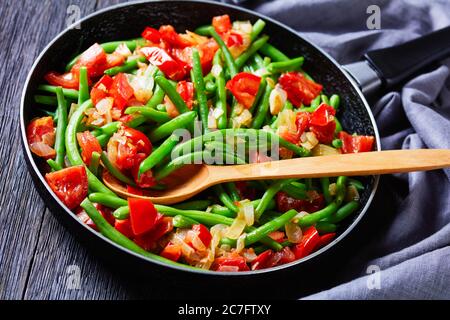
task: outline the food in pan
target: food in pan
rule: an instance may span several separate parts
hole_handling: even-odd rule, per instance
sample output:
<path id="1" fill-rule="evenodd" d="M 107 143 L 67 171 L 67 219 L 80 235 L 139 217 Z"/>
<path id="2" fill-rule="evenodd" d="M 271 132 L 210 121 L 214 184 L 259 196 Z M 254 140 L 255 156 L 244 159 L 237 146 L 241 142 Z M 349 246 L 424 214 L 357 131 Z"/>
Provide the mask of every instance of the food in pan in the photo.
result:
<path id="1" fill-rule="evenodd" d="M 140 254 L 166 263 L 217 271 L 237 272 L 269 268 L 301 259 L 331 242 L 335 237 L 340 223 L 359 208 L 359 194 L 365 187 L 360 181 L 348 177 L 237 182 L 214 186 L 189 201 L 170 206 L 154 204 L 148 199 L 136 197 L 122 199 L 102 183 L 102 176 L 106 172 L 122 183 L 130 194 L 145 196 L 155 190 L 166 188 L 165 179 L 190 160 L 212 156 L 224 161 L 217 165 L 249 163 L 291 158 L 371 151 L 375 137 L 344 132 L 336 115 L 340 104 L 339 94 L 324 95 L 323 87 L 302 69 L 303 64 L 314 63 L 301 57 L 290 58 L 269 43 L 269 37 L 263 34 L 265 22 L 231 21 L 228 14 L 212 18 L 212 24 L 179 34 L 173 26 L 146 27 L 140 38 L 92 45 L 69 63 L 64 72 L 49 71 L 44 77 L 46 83 L 38 87 L 39 94 L 34 97 L 43 114 L 27 124 L 27 137 L 30 150 L 48 163 L 47 183 L 56 195 L 84 223 L 118 244 Z M 192 139 L 181 141 L 180 130 L 189 134 Z M 249 139 L 250 134 L 258 136 L 256 142 Z"/>

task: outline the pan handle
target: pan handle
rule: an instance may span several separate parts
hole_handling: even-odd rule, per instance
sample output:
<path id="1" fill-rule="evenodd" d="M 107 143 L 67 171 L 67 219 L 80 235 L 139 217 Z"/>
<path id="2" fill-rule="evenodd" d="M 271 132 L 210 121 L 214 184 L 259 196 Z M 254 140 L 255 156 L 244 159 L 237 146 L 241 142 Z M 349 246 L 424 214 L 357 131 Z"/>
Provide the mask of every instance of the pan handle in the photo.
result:
<path id="1" fill-rule="evenodd" d="M 434 62 L 444 58 L 450 54 L 450 26 L 447 27 L 405 43 L 392 47 L 375 50 L 367 52 L 364 56 L 365 60 L 343 66 L 359 84 L 364 94 L 370 95 L 381 89 L 388 90 L 402 83 L 423 68 Z"/>

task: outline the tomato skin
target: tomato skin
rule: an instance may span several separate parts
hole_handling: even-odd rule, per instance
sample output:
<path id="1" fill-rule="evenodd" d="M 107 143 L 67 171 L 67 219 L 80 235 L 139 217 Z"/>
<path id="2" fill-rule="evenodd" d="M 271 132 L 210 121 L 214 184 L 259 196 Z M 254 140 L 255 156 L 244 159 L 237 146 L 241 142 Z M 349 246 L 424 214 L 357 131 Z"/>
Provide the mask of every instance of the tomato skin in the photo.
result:
<path id="1" fill-rule="evenodd" d="M 226 83 L 226 88 L 231 91 L 235 98 L 247 109 L 251 107 L 254 101 L 258 91 L 261 80 L 261 77 L 245 72 L 241 72 L 236 75 L 230 80 Z"/>
<path id="2" fill-rule="evenodd" d="M 141 235 L 151 230 L 155 224 L 157 215 L 157 212 L 153 204 L 150 200 L 137 198 L 128 198 L 128 203 L 130 210 L 130 219 L 132 231 L 135 236 Z"/>
<path id="3" fill-rule="evenodd" d="M 293 72 L 289 72 L 281 75 L 278 82 L 287 93 L 289 99 L 295 107 L 299 107 L 303 104 L 309 105 L 314 98 L 322 91 L 323 86 L 305 78 L 301 73 Z"/>
<path id="4" fill-rule="evenodd" d="M 276 196 L 277 209 L 281 212 L 285 212 L 289 210 L 294 209 L 299 212 L 304 211 L 309 212 L 307 213 L 315 212 L 321 209 L 325 206 L 324 196 L 321 194 L 313 200 L 301 199 L 296 199 L 287 195 L 288 194 L 280 190 Z"/>
<path id="5" fill-rule="evenodd" d="M 50 84 L 56 86 L 61 86 L 64 88 L 72 89 L 76 89 L 78 90 L 79 85 L 79 81 L 77 76 L 76 76 L 70 72 L 62 74 L 58 74 L 57 72 L 51 71 L 46 74 L 45 73 L 44 79 Z"/>
<path id="6" fill-rule="evenodd" d="M 309 255 L 317 246 L 320 240 L 320 237 L 316 228 L 312 226 L 307 229 L 304 233 L 301 242 L 295 245 L 292 250 L 294 254 L 296 259 L 300 259 Z"/>
<path id="7" fill-rule="evenodd" d="M 274 254 L 273 250 L 269 249 L 265 251 L 258 255 L 256 259 L 252 261 L 251 266 L 251 270 L 257 270 L 262 269 L 266 267 L 266 264 L 269 260 Z"/>
<path id="8" fill-rule="evenodd" d="M 315 249 L 318 249 L 325 246 L 331 242 L 335 237 L 336 233 L 326 233 L 328 234 L 321 235 L 317 244 L 317 245 Z"/>
<path id="9" fill-rule="evenodd" d="M 227 36 L 226 39 L 226 43 L 227 47 L 238 46 L 244 45 L 243 44 L 243 37 L 238 33 L 234 32 L 230 32 Z"/>
<path id="10" fill-rule="evenodd" d="M 30 146 L 30 150 L 35 154 L 46 159 L 54 158 L 56 155 L 56 151 L 52 148 L 54 144 L 56 130 L 54 126 L 53 118 L 49 116 L 48 117 L 34 118 L 28 125 L 26 130 L 27 140 Z M 39 148 L 35 148 L 39 144 L 44 144 L 48 146 L 47 150 L 45 152 Z"/>
<path id="11" fill-rule="evenodd" d="M 84 163 L 88 165 L 90 165 L 92 157 L 92 152 L 96 152 L 100 154 L 102 153 L 102 149 L 96 137 L 94 137 L 90 131 L 84 131 L 86 132 L 81 132 L 77 133 L 77 140 L 79 145 L 82 150 L 81 155 Z"/>
<path id="12" fill-rule="evenodd" d="M 231 21 L 229 15 L 223 15 L 221 16 L 217 16 L 213 17 L 212 21 L 212 25 L 216 31 L 216 32 L 220 34 L 225 33 L 231 30 L 232 26 Z"/>
<path id="13" fill-rule="evenodd" d="M 138 151 L 147 155 L 151 153 L 152 149 L 152 145 L 150 141 L 146 135 L 140 131 L 129 127 L 123 126 L 122 125 L 122 129 L 124 133 L 124 136 L 128 138 L 133 145 L 137 146 Z"/>
<path id="14" fill-rule="evenodd" d="M 298 112 L 296 116 L 296 119 L 297 133 L 299 137 L 304 133 L 309 126 L 311 120 L 311 116 L 309 112 Z"/>
<path id="15" fill-rule="evenodd" d="M 221 266 L 235 266 L 239 268 L 239 271 L 249 271 L 250 269 L 247 264 L 243 256 L 235 255 L 237 256 L 229 257 L 220 257 L 216 258 L 212 266 L 212 270 L 220 271 Z"/>
<path id="16" fill-rule="evenodd" d="M 166 246 L 160 253 L 161 256 L 173 261 L 178 261 L 181 256 L 182 252 L 181 246 L 170 243 L 169 242 Z"/>
<path id="17" fill-rule="evenodd" d="M 177 83 L 176 90 L 180 95 L 188 107 L 188 108 L 192 110 L 192 108 L 194 100 L 194 86 L 192 82 L 184 81 L 184 80 Z"/>
<path id="18" fill-rule="evenodd" d="M 89 78 L 101 76 L 108 67 L 107 56 L 103 48 L 97 43 L 95 43 L 85 51 L 81 55 L 76 64 L 72 67 L 71 71 L 74 75 L 78 75 L 81 67 L 84 66 L 87 68 L 88 76 Z"/>
<path id="19" fill-rule="evenodd" d="M 373 150 L 373 145 L 376 139 L 372 136 L 351 135 L 343 131 L 340 131 L 338 137 L 342 140 L 343 144 L 341 149 L 342 153 L 349 153 L 368 152 Z"/>
<path id="20" fill-rule="evenodd" d="M 161 39 L 161 35 L 159 31 L 155 29 L 150 27 L 146 27 L 142 33 L 143 34 L 141 34 L 143 38 L 150 41 L 154 43 L 159 43 Z"/>
<path id="21" fill-rule="evenodd" d="M 173 26 L 169 25 L 164 25 L 159 28 L 159 32 L 163 41 L 165 41 L 171 47 L 179 48 L 183 48 L 194 45 L 191 42 L 181 37 L 180 36 L 175 30 Z"/>
<path id="22" fill-rule="evenodd" d="M 203 243 L 207 248 L 210 245 L 212 237 L 209 231 L 204 225 L 200 224 L 197 224 L 192 226 L 192 230 L 197 233 L 197 234 L 199 238 Z"/>
<path id="23" fill-rule="evenodd" d="M 85 166 L 74 166 L 46 174 L 45 178 L 49 186 L 62 202 L 70 209 L 74 209 L 79 206 L 82 201 L 86 198 L 88 191 L 88 181 Z"/>
<path id="24" fill-rule="evenodd" d="M 157 47 L 145 47 L 140 49 L 150 63 L 156 66 L 168 77 L 173 80 L 177 81 L 183 79 L 186 75 L 186 71 L 184 66 L 170 56 L 168 52 L 161 48 Z"/>
<path id="25" fill-rule="evenodd" d="M 131 239 L 134 237 L 133 231 L 132 231 L 130 219 L 128 218 L 129 219 L 120 220 L 116 220 L 114 226 L 116 230 L 117 230 L 127 237 Z"/>
<path id="26" fill-rule="evenodd" d="M 218 49 L 218 45 L 213 39 L 209 39 L 209 40 L 196 46 L 197 50 L 198 48 L 203 74 L 207 73 L 211 69 L 212 61 L 216 52 Z M 192 51 L 193 47 L 186 47 L 182 49 L 172 48 L 172 55 L 184 68 L 187 73 L 192 69 L 193 65 L 192 58 Z"/>
<path id="27" fill-rule="evenodd" d="M 130 84 L 129 84 L 127 76 L 123 73 L 119 73 L 114 77 L 110 88 L 109 93 L 114 99 L 114 107 L 122 112 L 125 107 L 130 99 L 134 96 L 134 91 Z"/>
<path id="28" fill-rule="evenodd" d="M 148 188 L 153 186 L 157 184 L 157 183 L 152 174 L 152 170 L 149 170 L 144 173 L 139 177 L 138 178 L 139 171 L 139 167 L 142 161 L 146 158 L 145 154 L 141 153 L 137 153 L 135 160 L 135 163 L 131 169 L 131 173 L 138 187 L 143 188 Z"/>
<path id="29" fill-rule="evenodd" d="M 324 103 L 321 103 L 313 113 L 310 120 L 310 125 L 317 126 L 325 126 L 329 123 L 335 120 L 334 119 L 334 118 L 336 111 L 334 108 Z"/>
<path id="30" fill-rule="evenodd" d="M 173 225 L 171 217 L 165 217 L 158 213 L 157 220 L 154 227 L 148 232 L 134 238 L 135 243 L 142 247 L 144 249 L 148 251 L 150 250 L 154 250 L 157 244 L 157 241 L 163 237 L 164 235 L 173 230 Z"/>
<path id="31" fill-rule="evenodd" d="M 143 190 L 142 189 L 133 187 L 134 186 L 127 185 L 127 193 L 133 194 L 134 195 L 143 196 L 144 194 Z"/>

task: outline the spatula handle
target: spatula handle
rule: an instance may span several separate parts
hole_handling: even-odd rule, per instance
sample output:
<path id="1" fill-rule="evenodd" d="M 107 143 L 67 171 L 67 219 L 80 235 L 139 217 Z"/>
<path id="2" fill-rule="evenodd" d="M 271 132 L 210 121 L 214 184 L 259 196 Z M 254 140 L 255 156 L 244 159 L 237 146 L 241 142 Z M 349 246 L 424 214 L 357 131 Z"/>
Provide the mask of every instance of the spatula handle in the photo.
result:
<path id="1" fill-rule="evenodd" d="M 292 159 L 270 162 L 235 166 L 213 167 L 210 178 L 220 182 L 248 180 L 291 178 L 330 177 L 339 176 L 357 176 L 386 174 L 429 170 L 450 167 L 450 150 L 444 149 L 418 149 L 414 150 L 397 150 L 348 154 L 313 157 Z"/>

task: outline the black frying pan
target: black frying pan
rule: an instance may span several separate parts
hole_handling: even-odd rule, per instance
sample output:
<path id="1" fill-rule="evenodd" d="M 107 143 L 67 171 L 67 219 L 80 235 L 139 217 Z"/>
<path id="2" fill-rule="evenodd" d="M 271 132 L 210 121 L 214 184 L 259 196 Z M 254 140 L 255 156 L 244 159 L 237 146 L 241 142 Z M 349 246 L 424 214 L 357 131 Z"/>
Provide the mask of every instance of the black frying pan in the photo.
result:
<path id="1" fill-rule="evenodd" d="M 157 27 L 163 24 L 173 24 L 178 31 L 192 30 L 201 25 L 210 23 L 212 16 L 228 14 L 235 20 L 249 20 L 254 23 L 259 17 L 267 22 L 264 32 L 270 36 L 270 42 L 292 57 L 302 55 L 306 58 L 305 70 L 324 86 L 325 94 L 339 93 L 342 100 L 338 115 L 345 131 L 376 136 L 376 149 L 380 151 L 380 142 L 376 125 L 370 109 L 363 94 L 372 94 L 381 89 L 387 89 L 400 84 L 419 69 L 449 53 L 450 47 L 446 47 L 450 33 L 449 28 L 398 47 L 374 51 L 367 54 L 365 60 L 345 67 L 352 77 L 335 61 L 320 49 L 300 36 L 293 30 L 265 16 L 234 6 L 206 1 L 181 1 L 159 2 L 147 1 L 117 5 L 90 15 L 82 20 L 79 28 L 69 28 L 57 36 L 42 52 L 31 69 L 24 87 L 20 110 L 20 120 L 23 146 L 28 167 L 38 191 L 54 215 L 82 242 L 119 269 L 129 273 L 147 276 L 154 281 L 162 282 L 157 289 L 183 286 L 195 283 L 195 291 L 174 291 L 172 296 L 191 297 L 206 290 L 211 297 L 211 288 L 216 288 L 212 294 L 231 297 L 244 296 L 251 290 L 253 297 L 284 297 L 288 291 L 287 286 L 291 276 L 299 280 L 313 277 L 318 265 L 326 263 L 340 243 L 361 220 L 371 203 L 377 188 L 378 176 L 363 178 L 366 186 L 361 195 L 361 208 L 353 217 L 341 225 L 336 239 L 327 246 L 303 259 L 271 269 L 237 273 L 222 273 L 189 270 L 167 266 L 138 255 L 113 243 L 82 223 L 53 193 L 44 180 L 44 163 L 33 155 L 28 148 L 25 131 L 26 125 L 33 117 L 38 116 L 34 107 L 33 96 L 38 85 L 42 83 L 43 75 L 49 70 L 62 70 L 66 62 L 77 52 L 83 52 L 90 44 L 137 37 L 147 25 Z M 276 284 L 269 293 L 264 289 L 271 283 Z"/>

